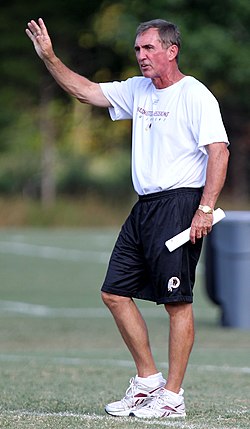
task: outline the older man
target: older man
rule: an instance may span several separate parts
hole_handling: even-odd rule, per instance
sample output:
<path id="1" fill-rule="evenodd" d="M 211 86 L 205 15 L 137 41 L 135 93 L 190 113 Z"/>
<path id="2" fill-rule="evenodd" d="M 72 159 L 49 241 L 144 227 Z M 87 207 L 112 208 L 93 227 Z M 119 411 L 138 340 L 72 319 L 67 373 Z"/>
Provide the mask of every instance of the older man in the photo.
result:
<path id="1" fill-rule="evenodd" d="M 137 375 L 130 380 L 130 385 L 122 399 L 106 406 L 105 411 L 113 416 L 162 417 L 186 417 L 182 385 L 194 339 L 194 324 L 192 306 L 196 266 L 201 252 L 202 240 L 212 229 L 214 207 L 225 181 L 228 159 L 228 140 L 222 120 L 217 100 L 205 86 L 193 77 L 184 75 L 179 69 L 180 33 L 175 24 L 159 19 L 141 24 L 137 29 L 134 50 L 142 75 L 121 82 L 95 83 L 75 73 L 65 66 L 55 54 L 43 20 L 28 22 L 27 34 L 31 39 L 38 54 L 54 78 L 62 88 L 81 102 L 109 109 L 112 120 L 133 119 L 132 144 L 132 177 L 138 200 L 123 226 L 113 250 L 102 290 L 102 299 L 111 312 L 136 365 Z M 151 351 L 146 324 L 133 298 L 152 301 L 164 306 L 169 316 L 169 367 L 166 381 L 157 368 Z M 164 241 L 191 225 L 190 241 L 172 253 L 165 247 Z"/>

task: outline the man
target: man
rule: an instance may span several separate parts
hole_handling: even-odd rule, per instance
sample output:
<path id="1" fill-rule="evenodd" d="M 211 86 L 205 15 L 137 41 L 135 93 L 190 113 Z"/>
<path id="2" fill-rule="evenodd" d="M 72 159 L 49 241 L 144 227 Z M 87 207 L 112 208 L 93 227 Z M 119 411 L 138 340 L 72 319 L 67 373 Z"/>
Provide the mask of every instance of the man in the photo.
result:
<path id="1" fill-rule="evenodd" d="M 31 21 L 26 32 L 34 44 L 37 52 L 54 78 L 62 88 L 82 102 L 109 109 L 112 120 L 133 119 L 132 164 L 133 184 L 139 198 L 122 228 L 113 251 L 102 290 L 103 301 L 111 311 L 122 336 L 135 362 L 138 374 L 132 379 L 123 399 L 109 404 L 105 408 L 106 412 L 114 416 L 161 417 L 186 417 L 182 385 L 194 339 L 194 326 L 192 306 L 195 271 L 201 250 L 202 240 L 212 229 L 213 210 L 225 180 L 228 160 L 228 141 L 217 101 L 207 88 L 193 77 L 184 75 L 178 68 L 178 56 L 180 48 L 180 33 L 174 24 L 161 20 L 155 20 L 144 23 L 138 27 L 135 40 L 135 54 L 143 76 L 131 78 L 126 81 L 97 84 L 71 71 L 56 57 L 43 20 L 39 18 L 38 23 Z M 133 298 L 148 300 L 164 305 L 170 319 L 169 338 L 169 366 L 167 382 L 157 368 L 152 355 L 146 325 Z M 191 225 L 190 241 L 170 254 L 163 242 Z"/>

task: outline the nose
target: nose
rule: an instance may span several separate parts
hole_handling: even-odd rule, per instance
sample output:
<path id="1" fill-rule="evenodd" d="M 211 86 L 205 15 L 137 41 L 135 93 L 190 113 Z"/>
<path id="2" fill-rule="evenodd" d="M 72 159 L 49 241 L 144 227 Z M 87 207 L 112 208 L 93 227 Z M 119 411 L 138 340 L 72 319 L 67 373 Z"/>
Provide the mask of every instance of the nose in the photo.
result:
<path id="1" fill-rule="evenodd" d="M 146 58 L 145 50 L 143 49 L 138 49 L 136 52 L 137 61 L 140 62 L 144 59 Z"/>

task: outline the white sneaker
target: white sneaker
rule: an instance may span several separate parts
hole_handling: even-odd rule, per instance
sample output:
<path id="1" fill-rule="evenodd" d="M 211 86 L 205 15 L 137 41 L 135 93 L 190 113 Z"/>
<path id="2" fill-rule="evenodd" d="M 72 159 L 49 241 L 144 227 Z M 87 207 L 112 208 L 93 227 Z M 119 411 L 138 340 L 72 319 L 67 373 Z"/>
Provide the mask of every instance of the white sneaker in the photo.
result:
<path id="1" fill-rule="evenodd" d="M 179 395 L 165 389 L 161 389 L 155 397 L 149 402 L 140 408 L 133 411 L 131 415 L 140 418 L 178 418 L 182 417 L 183 419 L 186 415 L 185 410 L 184 396 L 183 398 L 184 389 L 180 389 Z"/>
<path id="2" fill-rule="evenodd" d="M 134 414 L 133 413 L 141 407 L 151 401 L 154 396 L 159 394 L 159 391 L 166 385 L 166 380 L 162 377 L 160 382 L 158 386 L 150 387 L 143 384 L 137 377 L 130 379 L 130 385 L 127 390 L 124 398 L 119 401 L 113 402 L 106 405 L 105 410 L 108 414 L 115 416 L 123 416 L 127 417 Z"/>

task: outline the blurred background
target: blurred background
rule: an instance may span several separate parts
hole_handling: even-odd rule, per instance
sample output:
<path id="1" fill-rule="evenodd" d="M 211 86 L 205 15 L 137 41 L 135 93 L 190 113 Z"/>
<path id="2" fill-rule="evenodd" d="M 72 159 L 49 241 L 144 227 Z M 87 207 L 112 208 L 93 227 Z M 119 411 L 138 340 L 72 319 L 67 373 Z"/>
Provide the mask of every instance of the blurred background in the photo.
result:
<path id="1" fill-rule="evenodd" d="M 198 329 L 185 384 L 190 409 L 188 427 L 223 429 L 249 427 L 250 287 L 250 98 L 249 93 L 250 71 L 250 0 L 0 0 L 0 305 L 0 427 L 13 429 L 54 427 L 60 429 L 75 427 L 107 428 L 109 424 L 113 427 L 128 427 L 127 423 L 108 421 L 103 417 L 103 403 L 118 398 L 131 375 L 131 360 L 108 311 L 103 306 L 99 292 L 106 270 L 108 259 L 120 226 L 136 198 L 130 179 L 131 121 L 111 122 L 107 109 L 99 109 L 81 104 L 63 92 L 50 76 L 25 33 L 27 22 L 42 17 L 45 21 L 57 55 L 72 69 L 97 82 L 124 79 L 139 74 L 133 50 L 135 30 L 140 22 L 160 17 L 175 22 L 182 32 L 181 70 L 201 80 L 217 96 L 231 144 L 231 155 L 227 181 L 217 205 L 227 211 L 227 218 L 215 226 L 207 238 L 206 255 L 202 256 L 197 269 L 194 309 Z M 140 307 L 146 316 L 155 357 L 161 368 L 166 369 L 166 335 L 165 314 L 150 303 L 141 302 Z M 235 211 L 248 216 L 234 216 Z"/>
<path id="2" fill-rule="evenodd" d="M 36 54 L 25 30 L 28 20 L 42 17 L 45 21 L 57 55 L 71 68 L 97 82 L 121 79 L 140 74 L 135 60 L 133 46 L 136 27 L 142 21 L 158 18 L 174 21 L 180 28 L 182 35 L 182 49 L 180 57 L 180 67 L 183 72 L 194 76 L 208 86 L 218 99 L 231 144 L 231 157 L 227 181 L 219 202 L 224 209 L 235 210 L 248 210 L 250 206 L 250 100 L 249 93 L 250 71 L 250 0 L 148 0 L 144 3 L 140 0 L 91 0 L 45 0 L 36 2 L 29 0 L 0 0 L 0 98 L 1 102 L 0 119 L 0 226 L 74 226 L 119 225 L 135 198 L 130 177 L 130 121 L 111 122 L 107 111 L 80 104 L 62 91 L 53 80 Z"/>

